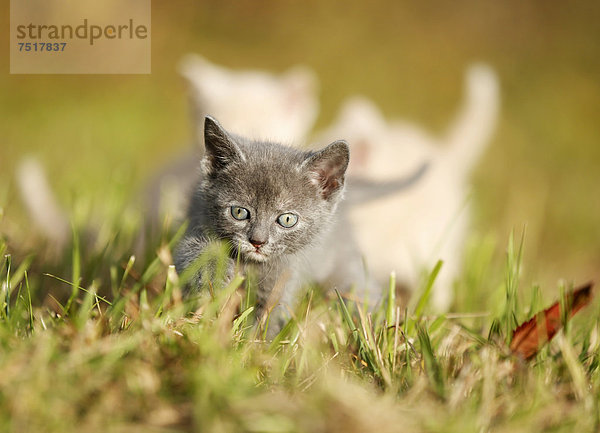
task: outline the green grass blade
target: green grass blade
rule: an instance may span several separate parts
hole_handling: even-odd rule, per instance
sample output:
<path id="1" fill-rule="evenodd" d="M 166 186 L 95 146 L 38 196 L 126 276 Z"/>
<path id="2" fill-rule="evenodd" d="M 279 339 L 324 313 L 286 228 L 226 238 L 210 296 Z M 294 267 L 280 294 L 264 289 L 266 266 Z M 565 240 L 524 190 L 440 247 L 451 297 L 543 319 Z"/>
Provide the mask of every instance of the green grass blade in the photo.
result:
<path id="1" fill-rule="evenodd" d="M 31 291 L 28 278 L 27 271 L 25 271 L 24 276 L 26 289 L 28 298 L 27 300 L 28 304 L 27 304 L 29 316 L 29 324 L 31 332 L 33 332 L 34 328 L 34 318 L 32 302 Z"/>
<path id="2" fill-rule="evenodd" d="M 387 306 L 386 317 L 386 322 L 389 327 L 395 322 L 394 313 L 396 306 L 396 276 L 395 272 L 391 272 L 389 281 L 388 292 Z"/>
<path id="3" fill-rule="evenodd" d="M 83 299 L 82 303 L 79 308 L 75 319 L 75 323 L 78 329 L 83 329 L 87 321 L 90 319 L 93 308 L 96 301 L 96 288 L 93 283 L 90 289 L 85 290 L 85 295 Z"/>
<path id="4" fill-rule="evenodd" d="M 428 305 L 434 283 L 443 265 L 443 261 L 439 260 L 429 275 L 424 289 L 416 305 L 414 312 L 415 317 L 418 319 L 421 317 L 424 310 L 427 305 Z"/>
<path id="5" fill-rule="evenodd" d="M 248 319 L 255 308 L 253 307 L 249 307 L 240 314 L 233 322 L 232 330 L 232 334 L 233 334 L 237 333 L 240 329 L 246 327 L 247 325 L 247 319 Z"/>
<path id="6" fill-rule="evenodd" d="M 361 336 L 359 331 L 353 320 L 349 311 L 341 295 L 337 289 L 335 290 L 342 313 L 342 316 L 348 327 L 352 333 L 354 337 L 360 340 Z"/>
<path id="7" fill-rule="evenodd" d="M 422 325 L 418 324 L 417 327 L 417 332 L 421 348 L 421 352 L 425 365 L 426 372 L 432 387 L 440 398 L 444 398 L 445 394 L 445 387 L 443 375 L 441 367 L 436 358 L 433 350 L 428 332 Z"/>
<path id="8" fill-rule="evenodd" d="M 73 302 L 79 294 L 79 287 L 81 276 L 81 266 L 80 245 L 78 232 L 73 223 L 72 225 L 72 242 L 73 246 L 72 253 L 72 268 L 71 285 L 72 287 L 71 294 L 65 306 L 65 314 L 69 314 L 70 309 Z"/>
<path id="9" fill-rule="evenodd" d="M 11 288 L 10 284 L 11 280 L 11 273 L 12 255 L 6 255 L 5 260 L 6 276 L 5 281 L 2 286 L 3 295 L 2 300 L 1 313 L 2 311 L 2 317 L 6 320 L 10 317 L 10 296 Z"/>

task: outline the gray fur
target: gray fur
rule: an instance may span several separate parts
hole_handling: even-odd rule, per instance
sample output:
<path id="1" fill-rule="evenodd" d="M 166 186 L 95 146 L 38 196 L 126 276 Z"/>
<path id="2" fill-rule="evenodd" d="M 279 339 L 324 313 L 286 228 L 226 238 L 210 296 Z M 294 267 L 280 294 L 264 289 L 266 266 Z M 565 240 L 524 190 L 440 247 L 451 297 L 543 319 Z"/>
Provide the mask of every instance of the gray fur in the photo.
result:
<path id="1" fill-rule="evenodd" d="M 345 202 L 353 206 L 359 205 L 384 198 L 407 189 L 416 184 L 420 181 L 430 168 L 430 161 L 425 161 L 418 168 L 407 176 L 405 176 L 386 181 L 375 181 L 363 177 L 355 176 L 348 176 L 348 186 L 350 190 Z"/>
<path id="2" fill-rule="evenodd" d="M 272 314 L 270 336 L 280 328 L 288 306 L 292 308 L 301 287 L 311 280 L 343 291 L 355 287 L 359 296 L 366 293 L 367 285 L 361 258 L 349 233 L 343 214 L 336 212 L 344 192 L 345 174 L 349 159 L 348 145 L 343 141 L 336 141 L 318 152 L 304 151 L 274 143 L 250 140 L 229 134 L 214 119 L 207 117 L 205 121 L 205 154 L 202 160 L 200 180 L 193 194 L 188 212 L 189 227 L 175 254 L 176 268 L 180 274 L 193 263 L 211 243 L 220 240 L 225 241 L 229 248 L 228 277 L 232 275 L 236 260 L 240 260 L 243 272 L 255 272 L 258 280 L 257 309 L 260 316 L 273 300 L 272 295 L 274 287 L 281 287 L 279 301 Z M 276 222 L 278 216 L 288 211 L 298 215 L 298 222 L 292 228 L 284 228 Z M 250 210 L 250 219 L 238 221 L 231 214 L 231 206 L 240 206 Z M 201 271 L 192 279 L 191 292 L 199 290 L 204 282 Z M 259 247 L 252 246 L 250 240 L 265 242 Z"/>

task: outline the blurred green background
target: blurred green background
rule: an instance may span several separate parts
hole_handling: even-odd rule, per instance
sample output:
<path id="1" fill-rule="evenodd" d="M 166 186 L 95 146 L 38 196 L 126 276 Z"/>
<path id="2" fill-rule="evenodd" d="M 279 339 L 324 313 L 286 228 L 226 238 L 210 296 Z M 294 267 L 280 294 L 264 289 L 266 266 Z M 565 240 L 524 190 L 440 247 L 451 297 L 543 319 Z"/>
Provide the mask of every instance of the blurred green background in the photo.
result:
<path id="1" fill-rule="evenodd" d="M 501 255 L 510 231 L 527 225 L 525 244 L 525 272 L 527 279 L 554 288 L 559 277 L 580 282 L 600 275 L 600 1 L 469 1 L 440 2 L 376 1 L 367 2 L 299 1 L 183 1 L 155 2 L 152 6 L 152 74 L 127 76 L 9 75 L 9 44 L 0 45 L 2 76 L 0 82 L 0 204 L 3 208 L 2 230 L 16 248 L 31 235 L 13 180 L 17 163 L 25 154 L 39 155 L 62 202 L 71 210 L 83 199 L 102 204 L 115 181 L 131 194 L 174 153 L 186 146 L 191 135 L 184 82 L 177 74 L 176 65 L 183 54 L 196 51 L 215 63 L 234 68 L 257 68 L 280 72 L 295 64 L 306 64 L 317 72 L 321 85 L 321 112 L 316 129 L 329 125 L 344 97 L 359 93 L 372 98 L 390 118 L 398 117 L 415 122 L 431 132 L 441 132 L 454 114 L 461 100 L 464 69 L 473 61 L 485 61 L 494 67 L 500 78 L 502 102 L 498 131 L 474 175 L 475 233 L 495 238 Z M 8 42 L 9 4 L 4 1 L 1 35 Z"/>

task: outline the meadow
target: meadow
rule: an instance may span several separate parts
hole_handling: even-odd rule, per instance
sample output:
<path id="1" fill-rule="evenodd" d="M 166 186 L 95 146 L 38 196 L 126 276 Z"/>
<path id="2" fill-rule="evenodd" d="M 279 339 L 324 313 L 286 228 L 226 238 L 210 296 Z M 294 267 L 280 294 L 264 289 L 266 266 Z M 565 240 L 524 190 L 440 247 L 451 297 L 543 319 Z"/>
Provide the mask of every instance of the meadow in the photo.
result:
<path id="1" fill-rule="evenodd" d="M 324 2 L 183 2 L 153 3 L 151 76 L 3 75 L 0 81 L 0 299 L 0 431 L 73 431 L 334 432 L 597 431 L 599 427 L 599 302 L 593 301 L 529 362 L 517 358 L 508 349 L 514 328 L 583 282 L 600 279 L 599 129 L 600 97 L 599 5 L 595 2 L 507 2 L 486 4 L 472 0 L 432 6 L 380 1 L 364 4 Z M 442 131 L 460 102 L 463 70 L 473 61 L 486 61 L 499 73 L 502 101 L 498 131 L 473 177 L 474 228 L 466 249 L 465 269 L 455 286 L 455 303 L 446 315 L 433 315 L 427 305 L 436 270 L 430 268 L 407 305 L 400 305 L 392 290 L 381 307 L 369 315 L 344 299 L 310 286 L 294 317 L 274 341 L 267 341 L 253 328 L 252 287 L 243 290 L 240 278 L 223 291 L 188 300 L 181 299 L 181 284 L 172 267 L 171 250 L 181 231 L 176 223 L 164 227 L 144 253 L 133 256 L 136 233 L 143 215 L 129 205 L 150 174 L 187 145 L 191 134 L 185 87 L 175 67 L 186 52 L 196 52 L 231 68 L 259 68 L 278 72 L 300 62 L 314 68 L 321 82 L 321 112 L 316 129 L 328 126 L 343 98 L 359 92 L 374 100 L 388 116 L 410 120 L 435 133 Z M 31 228 L 13 178 L 21 158 L 33 152 L 42 162 L 73 227 L 70 245 L 59 253 Z M 8 72 L 8 45 L 0 46 L 0 65 Z M 3 25 L 0 34 L 8 40 L 8 3 Z"/>
<path id="2" fill-rule="evenodd" d="M 504 270 L 490 270 L 490 254 L 479 250 L 469 258 L 468 276 L 459 287 L 468 292 L 479 290 L 482 280 L 493 279 L 498 288 L 488 295 L 497 300 L 495 308 L 483 312 L 437 315 L 427 314 L 431 286 L 442 263 L 429 273 L 407 307 L 396 303 L 393 276 L 385 302 L 371 313 L 338 295 L 326 296 L 316 287 L 309 288 L 290 321 L 271 342 L 253 323 L 253 286 L 242 286 L 243 276 L 236 277 L 225 289 L 182 301 L 181 283 L 171 263 L 170 250 L 180 233 L 161 244 L 155 259 L 138 272 L 134 255 L 126 262 L 119 248 L 128 241 L 119 217 L 114 217 L 114 237 L 98 252 L 84 253 L 76 235 L 70 250 L 70 275 L 38 271 L 30 257 L 17 262 L 3 241 L 0 246 L 4 259 L 0 268 L 2 283 L 0 382 L 0 425 L 3 431 L 79 431 L 334 432 L 597 431 L 599 424 L 600 368 L 600 327 L 597 301 L 570 321 L 563 319 L 566 327 L 529 362 L 508 350 L 514 327 L 544 308 L 540 288 L 519 285 L 523 242 L 510 237 Z M 36 292 L 35 275 L 62 285 L 72 293 L 63 300 Z"/>

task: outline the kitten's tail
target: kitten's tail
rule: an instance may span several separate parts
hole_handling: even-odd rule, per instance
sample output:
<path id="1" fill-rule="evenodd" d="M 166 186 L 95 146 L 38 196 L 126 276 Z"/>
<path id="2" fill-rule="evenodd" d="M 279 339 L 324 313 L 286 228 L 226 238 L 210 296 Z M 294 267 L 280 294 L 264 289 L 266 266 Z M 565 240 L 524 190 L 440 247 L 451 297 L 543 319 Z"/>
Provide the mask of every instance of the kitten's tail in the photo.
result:
<path id="1" fill-rule="evenodd" d="M 462 167 L 466 176 L 477 162 L 488 144 L 495 130 L 500 105 L 499 86 L 497 75 L 491 67 L 484 64 L 473 64 L 468 69 L 465 78 L 465 98 L 462 107 L 448 131 L 445 139 L 449 158 L 455 167 Z"/>
<path id="2" fill-rule="evenodd" d="M 430 162 L 425 162 L 420 166 L 407 176 L 399 177 L 391 180 L 383 181 L 374 181 L 363 177 L 347 176 L 349 188 L 345 202 L 352 206 L 359 205 L 390 196 L 411 187 L 419 181 L 425 175 L 429 168 Z"/>
<path id="3" fill-rule="evenodd" d="M 42 234 L 60 250 L 64 247 L 70 238 L 69 220 L 58 203 L 54 194 L 50 186 L 44 170 L 38 159 L 31 157 L 27 157 L 20 162 L 17 169 L 16 177 L 21 196 L 34 228 Z"/>

